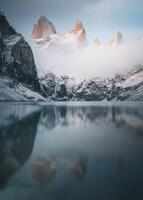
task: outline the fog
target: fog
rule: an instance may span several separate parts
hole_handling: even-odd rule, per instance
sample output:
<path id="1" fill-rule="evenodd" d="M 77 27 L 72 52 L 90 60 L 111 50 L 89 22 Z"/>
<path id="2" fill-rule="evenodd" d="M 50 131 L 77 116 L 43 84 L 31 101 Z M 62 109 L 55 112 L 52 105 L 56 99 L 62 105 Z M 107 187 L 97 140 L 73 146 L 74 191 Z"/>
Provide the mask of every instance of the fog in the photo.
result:
<path id="1" fill-rule="evenodd" d="M 58 75 L 62 75 L 64 74 L 78 78 L 83 78 L 100 77 L 104 78 L 109 76 L 110 78 L 119 73 L 122 73 L 133 68 L 134 66 L 143 65 L 143 43 L 142 39 L 137 41 L 125 43 L 117 46 L 100 45 L 102 46 L 88 46 L 83 49 L 71 49 L 67 48 L 63 49 L 61 48 L 53 49 L 40 48 L 36 46 L 32 45 L 32 47 L 38 72 L 38 74 L 44 74 L 50 71 Z"/>

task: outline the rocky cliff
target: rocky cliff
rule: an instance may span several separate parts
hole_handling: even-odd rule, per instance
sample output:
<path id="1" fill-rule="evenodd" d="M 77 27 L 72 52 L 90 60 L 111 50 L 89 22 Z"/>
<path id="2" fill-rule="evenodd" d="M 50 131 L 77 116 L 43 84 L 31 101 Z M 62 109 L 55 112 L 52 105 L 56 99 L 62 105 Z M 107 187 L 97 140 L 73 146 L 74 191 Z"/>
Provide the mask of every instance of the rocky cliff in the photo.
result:
<path id="1" fill-rule="evenodd" d="M 5 16 L 0 13 L 0 75 L 3 75 L 14 78 L 20 82 L 26 84 L 30 88 L 37 91 L 39 90 L 39 83 L 35 64 L 32 51 L 29 45 L 26 41 L 21 34 L 17 33 L 9 24 Z"/>

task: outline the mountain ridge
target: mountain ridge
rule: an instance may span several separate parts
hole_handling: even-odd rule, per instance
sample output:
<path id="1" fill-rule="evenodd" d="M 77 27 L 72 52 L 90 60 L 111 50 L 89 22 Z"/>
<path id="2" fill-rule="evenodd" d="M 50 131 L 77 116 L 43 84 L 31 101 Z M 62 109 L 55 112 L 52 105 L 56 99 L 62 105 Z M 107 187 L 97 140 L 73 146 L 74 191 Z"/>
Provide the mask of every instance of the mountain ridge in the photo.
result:
<path id="1" fill-rule="evenodd" d="M 46 47 L 57 46 L 68 45 L 72 47 L 76 47 L 83 48 L 87 46 L 86 30 L 85 29 L 82 22 L 78 19 L 77 20 L 73 28 L 72 28 L 67 31 L 62 35 L 59 35 L 56 31 L 55 25 L 44 16 L 40 16 L 40 17 L 37 23 L 35 24 L 34 24 L 32 32 L 32 38 L 35 43 L 41 46 L 48 46 Z M 114 31 L 106 44 L 103 44 L 106 46 L 115 46 L 119 45 L 123 43 L 123 36 L 121 32 L 119 31 Z M 98 46 L 103 45 L 99 38 L 96 38 L 93 44 L 96 46 Z"/>

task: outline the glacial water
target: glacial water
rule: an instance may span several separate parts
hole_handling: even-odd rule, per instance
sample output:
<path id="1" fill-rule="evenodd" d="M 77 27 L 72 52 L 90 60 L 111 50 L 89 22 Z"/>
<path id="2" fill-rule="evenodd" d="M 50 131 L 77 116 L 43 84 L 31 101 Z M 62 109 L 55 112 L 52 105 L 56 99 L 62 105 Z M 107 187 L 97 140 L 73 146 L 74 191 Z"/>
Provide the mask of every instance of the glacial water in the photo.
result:
<path id="1" fill-rule="evenodd" d="M 0 103 L 0 200 L 97 200 L 143 200 L 143 103 L 139 102 L 104 103 L 72 103 L 39 103 L 35 104 L 21 103 Z"/>

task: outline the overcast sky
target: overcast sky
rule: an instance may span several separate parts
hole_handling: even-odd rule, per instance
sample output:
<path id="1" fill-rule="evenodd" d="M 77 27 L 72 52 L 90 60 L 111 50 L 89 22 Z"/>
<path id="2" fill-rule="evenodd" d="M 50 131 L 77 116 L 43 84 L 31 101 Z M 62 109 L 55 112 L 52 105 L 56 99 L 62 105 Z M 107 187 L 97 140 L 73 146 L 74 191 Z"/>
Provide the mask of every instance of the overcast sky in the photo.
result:
<path id="1" fill-rule="evenodd" d="M 83 23 L 85 27 L 87 33 L 88 41 L 91 41 L 98 37 L 105 41 L 110 37 L 111 33 L 115 30 L 119 30 L 126 35 L 130 34 L 130 37 L 134 36 L 139 37 L 143 37 L 143 0 L 0 0 L 0 9 L 5 12 L 11 24 L 29 40 L 32 29 L 34 23 L 36 23 L 40 15 L 44 15 L 53 22 L 57 30 L 60 34 L 64 33 L 67 29 L 71 28 L 75 23 L 76 19 L 80 19 Z"/>

